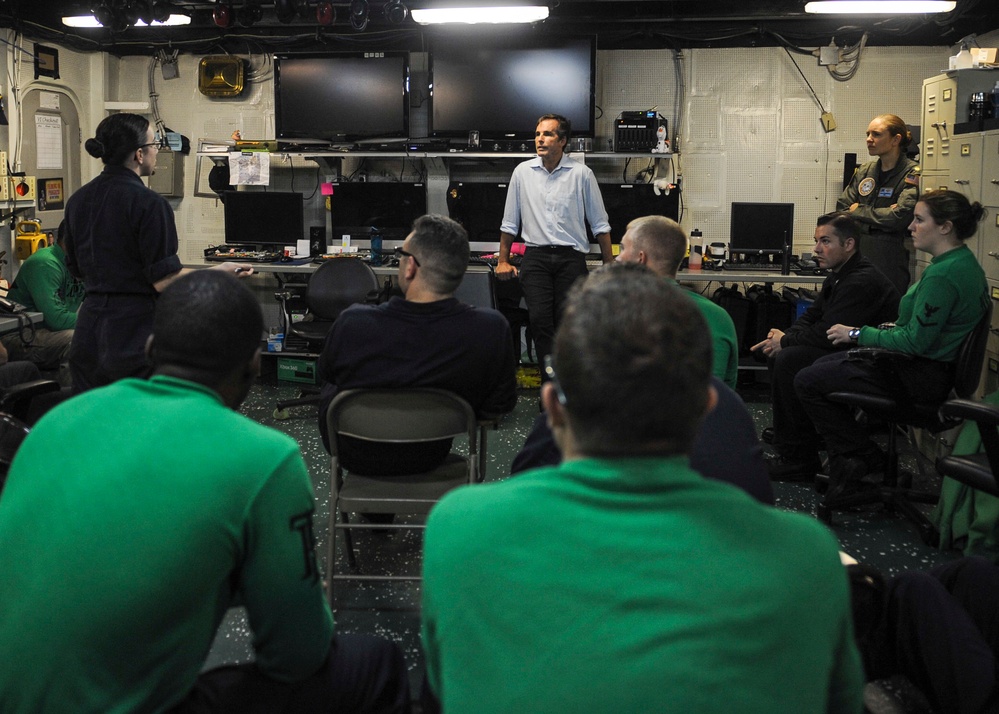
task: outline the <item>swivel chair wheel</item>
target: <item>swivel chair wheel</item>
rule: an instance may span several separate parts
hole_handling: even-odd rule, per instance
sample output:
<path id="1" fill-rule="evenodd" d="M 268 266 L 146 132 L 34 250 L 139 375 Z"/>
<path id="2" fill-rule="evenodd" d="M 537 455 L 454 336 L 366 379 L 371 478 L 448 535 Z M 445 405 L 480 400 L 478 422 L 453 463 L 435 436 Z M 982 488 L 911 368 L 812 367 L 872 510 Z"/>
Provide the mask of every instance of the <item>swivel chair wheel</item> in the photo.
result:
<path id="1" fill-rule="evenodd" d="M 286 420 L 290 417 L 290 413 L 288 409 L 276 409 L 272 413 L 273 418 L 277 420 Z"/>

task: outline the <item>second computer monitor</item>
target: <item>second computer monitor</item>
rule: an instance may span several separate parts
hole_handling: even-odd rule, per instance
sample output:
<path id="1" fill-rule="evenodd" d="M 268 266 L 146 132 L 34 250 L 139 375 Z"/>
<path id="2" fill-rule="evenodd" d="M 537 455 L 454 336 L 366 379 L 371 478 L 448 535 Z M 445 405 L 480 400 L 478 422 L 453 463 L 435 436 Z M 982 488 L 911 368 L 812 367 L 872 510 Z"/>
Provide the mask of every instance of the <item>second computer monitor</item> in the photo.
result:
<path id="1" fill-rule="evenodd" d="M 794 203 L 775 203 L 733 202 L 731 206 L 731 218 L 729 255 L 763 255 L 780 254 L 792 245 L 794 224 Z"/>

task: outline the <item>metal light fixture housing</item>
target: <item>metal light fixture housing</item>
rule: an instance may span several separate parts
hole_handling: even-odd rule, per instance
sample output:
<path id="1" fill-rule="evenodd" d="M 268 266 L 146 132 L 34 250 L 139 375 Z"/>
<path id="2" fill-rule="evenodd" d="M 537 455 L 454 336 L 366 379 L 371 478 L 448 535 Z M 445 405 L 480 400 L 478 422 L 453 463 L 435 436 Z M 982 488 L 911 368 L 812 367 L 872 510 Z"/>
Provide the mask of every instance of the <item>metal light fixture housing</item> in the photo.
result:
<path id="1" fill-rule="evenodd" d="M 369 6 L 367 0 L 351 0 L 350 7 L 350 23 L 352 28 L 357 31 L 362 31 L 367 27 L 369 16 Z"/>
<path id="2" fill-rule="evenodd" d="M 409 10 L 401 0 L 390 0 L 384 6 L 383 11 L 385 18 L 392 24 L 400 24 L 405 21 L 409 14 Z"/>
<path id="3" fill-rule="evenodd" d="M 806 13 L 820 14 L 841 14 L 858 15 L 867 14 L 886 15 L 909 14 L 928 14 L 945 13 L 953 11 L 956 6 L 956 2 L 949 0 L 818 0 L 805 3 L 804 9 Z"/>
<path id="4" fill-rule="evenodd" d="M 213 22 L 218 28 L 226 29 L 230 27 L 232 23 L 234 14 L 231 5 L 221 0 L 217 0 L 212 13 Z"/>
<path id="5" fill-rule="evenodd" d="M 316 22 L 322 26 L 329 26 L 334 24 L 336 20 L 336 11 L 332 4 L 329 0 L 321 0 L 317 5 L 315 11 Z"/>
<path id="6" fill-rule="evenodd" d="M 543 21 L 549 16 L 549 9 L 546 0 L 427 0 L 419 6 L 411 8 L 412 19 L 418 24 L 496 24 L 531 23 Z"/>

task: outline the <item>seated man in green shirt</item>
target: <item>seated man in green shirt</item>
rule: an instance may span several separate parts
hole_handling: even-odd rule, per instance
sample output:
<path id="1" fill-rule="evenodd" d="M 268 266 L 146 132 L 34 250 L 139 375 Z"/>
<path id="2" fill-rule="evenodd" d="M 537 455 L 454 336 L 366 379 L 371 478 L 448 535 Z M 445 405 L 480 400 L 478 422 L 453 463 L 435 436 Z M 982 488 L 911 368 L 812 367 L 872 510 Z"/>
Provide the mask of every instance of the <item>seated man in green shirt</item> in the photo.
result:
<path id="1" fill-rule="evenodd" d="M 781 711 L 859 713 L 862 709 L 862 669 L 853 637 L 848 587 L 833 535 L 814 519 L 764 506 L 733 486 L 704 478 L 689 467 L 687 454 L 702 417 L 715 403 L 707 326 L 691 301 L 675 299 L 675 288 L 641 266 L 617 263 L 600 269 L 572 290 L 556 339 L 541 397 L 564 458 L 562 465 L 525 472 L 509 480 L 460 488 L 447 493 L 430 514 L 425 535 L 422 628 L 429 687 L 449 714 L 572 712 L 675 712 L 706 714 L 734 708 L 742 714 L 772 714 L 777 700 Z"/>
<path id="2" fill-rule="evenodd" d="M 621 241 L 621 249 L 617 261 L 641 263 L 673 285 L 677 285 L 676 276 L 681 262 L 687 253 L 688 239 L 678 223 L 664 216 L 651 215 L 631 220 Z M 712 343 L 712 374 L 732 388 L 736 387 L 738 364 L 738 342 L 736 329 L 731 317 L 722 307 L 703 295 L 692 291 L 684 291 L 693 301 L 707 323 Z"/>
<path id="3" fill-rule="evenodd" d="M 204 269 L 176 281 L 160 295 L 147 351 L 154 371 L 151 379 L 126 379 L 72 398 L 44 415 L 16 454 L 0 502 L 0 698 L 5 714 L 81 712 L 409 712 L 407 670 L 397 645 L 365 635 L 335 635 L 314 552 L 312 487 L 297 441 L 236 413 L 258 373 L 263 322 L 259 304 L 251 291 L 230 275 Z M 201 672 L 218 626 L 229 606 L 243 605 L 253 636 L 255 662 Z"/>
<path id="4" fill-rule="evenodd" d="M 25 307 L 28 311 L 41 312 L 43 317 L 42 323 L 35 326 L 33 339 L 26 345 L 19 333 L 13 332 L 3 336 L 2 341 L 12 360 L 25 360 L 33 362 L 41 369 L 55 370 L 67 364 L 79 307 L 84 296 L 83 285 L 70 274 L 66 266 L 61 226 L 56 244 L 40 249 L 26 259 L 20 267 L 7 297 Z M 70 382 L 66 368 L 66 386 Z"/>

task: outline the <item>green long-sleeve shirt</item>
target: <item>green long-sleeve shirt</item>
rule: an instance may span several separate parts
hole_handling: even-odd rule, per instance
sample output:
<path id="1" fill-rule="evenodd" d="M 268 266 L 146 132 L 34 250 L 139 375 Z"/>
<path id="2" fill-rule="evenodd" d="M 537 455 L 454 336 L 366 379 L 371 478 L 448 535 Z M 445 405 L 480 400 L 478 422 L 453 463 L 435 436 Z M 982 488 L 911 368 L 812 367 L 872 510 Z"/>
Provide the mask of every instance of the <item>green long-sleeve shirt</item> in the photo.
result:
<path id="1" fill-rule="evenodd" d="M 68 330 L 75 327 L 78 309 L 84 297 L 83 285 L 71 275 L 65 263 L 65 253 L 57 244 L 37 251 L 26 259 L 20 268 L 8 295 L 10 299 L 25 306 L 30 311 L 42 312 L 44 327 L 52 331 Z"/>
<path id="2" fill-rule="evenodd" d="M 966 336 L 977 324 L 987 308 L 989 298 L 984 271 L 966 244 L 934 257 L 917 283 L 910 287 L 900 302 L 898 318 L 893 329 L 883 330 L 868 326 L 862 327 L 859 339 L 859 345 L 883 347 L 934 360 L 946 362 L 955 360 L 960 346 Z"/>
<path id="3" fill-rule="evenodd" d="M 736 385 L 738 372 L 738 341 L 736 329 L 732 318 L 724 308 L 699 293 L 683 289 L 683 294 L 690 297 L 707 323 L 712 341 L 713 367 L 712 374 L 734 389 Z M 679 286 L 675 280 L 667 279 L 673 284 Z"/>

